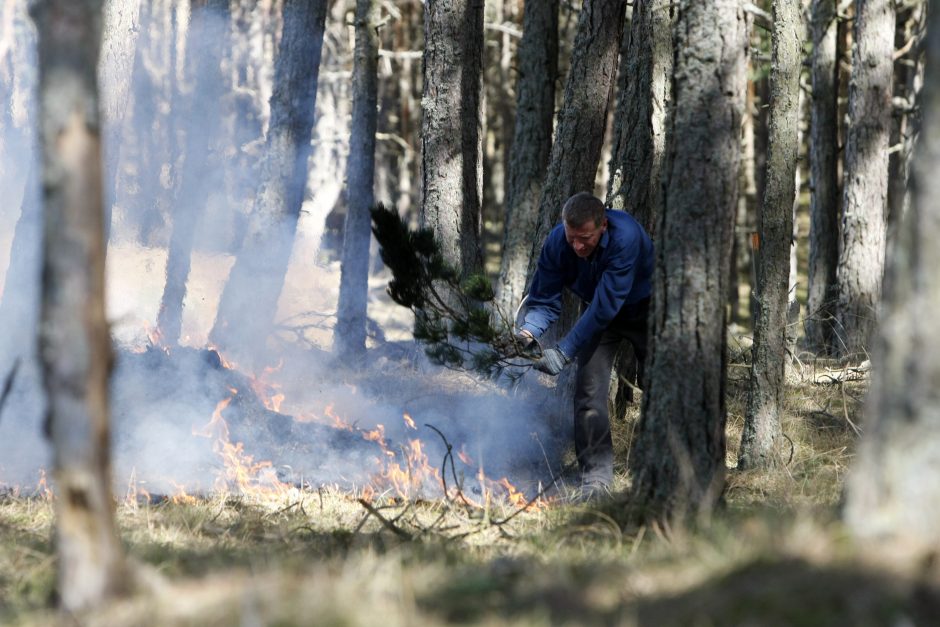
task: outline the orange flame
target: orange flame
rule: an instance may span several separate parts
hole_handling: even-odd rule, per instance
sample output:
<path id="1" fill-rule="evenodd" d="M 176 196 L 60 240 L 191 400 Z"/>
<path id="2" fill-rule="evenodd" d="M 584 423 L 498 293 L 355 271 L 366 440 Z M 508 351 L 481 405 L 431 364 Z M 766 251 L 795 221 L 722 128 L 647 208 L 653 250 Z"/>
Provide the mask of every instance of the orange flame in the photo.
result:
<path id="1" fill-rule="evenodd" d="M 411 429 L 416 430 L 417 428 L 413 419 L 408 413 L 404 413 L 403 418 L 406 425 Z"/>
<path id="2" fill-rule="evenodd" d="M 37 496 L 43 500 L 48 501 L 53 500 L 54 494 L 48 482 L 46 470 L 44 468 L 40 468 L 39 473 L 39 478 L 35 492 Z"/>

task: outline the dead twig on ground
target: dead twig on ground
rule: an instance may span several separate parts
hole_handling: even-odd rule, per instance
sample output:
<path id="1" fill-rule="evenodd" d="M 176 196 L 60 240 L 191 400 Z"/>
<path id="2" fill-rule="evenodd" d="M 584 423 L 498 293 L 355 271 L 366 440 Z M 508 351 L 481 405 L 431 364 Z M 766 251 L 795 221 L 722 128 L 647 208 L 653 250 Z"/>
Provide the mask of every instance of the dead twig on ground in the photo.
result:
<path id="1" fill-rule="evenodd" d="M 384 527 L 388 529 L 400 538 L 410 541 L 414 539 L 411 534 L 397 526 L 391 521 L 386 518 L 368 502 L 360 497 L 357 501 L 366 509 L 368 513 L 375 517 Z"/>

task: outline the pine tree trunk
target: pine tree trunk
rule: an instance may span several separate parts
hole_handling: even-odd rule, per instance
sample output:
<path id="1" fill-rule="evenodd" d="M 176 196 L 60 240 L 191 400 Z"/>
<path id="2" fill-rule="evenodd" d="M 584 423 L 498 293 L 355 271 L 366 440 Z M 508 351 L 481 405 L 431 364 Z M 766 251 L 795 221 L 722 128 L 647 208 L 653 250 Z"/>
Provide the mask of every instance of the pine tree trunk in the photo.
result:
<path id="1" fill-rule="evenodd" d="M 212 176 L 219 168 L 210 163 L 210 145 L 219 138 L 221 116 L 217 110 L 225 96 L 226 84 L 221 68 L 223 52 L 226 48 L 230 20 L 228 0 L 196 0 L 192 4 L 187 51 L 191 66 L 192 91 L 185 103 L 181 97 L 176 117 L 185 119 L 187 123 L 183 171 L 173 213 L 173 226 L 170 238 L 166 270 L 166 280 L 157 319 L 157 328 L 164 343 L 171 346 L 179 343 L 182 325 L 183 310 L 195 233 L 212 189 Z"/>
<path id="2" fill-rule="evenodd" d="M 506 215 L 500 272 L 497 288 L 497 305 L 504 315 L 511 316 L 524 296 L 531 253 L 531 238 L 537 224 L 539 195 L 551 152 L 555 94 L 555 84 L 558 74 L 558 0 L 525 3 L 523 35 L 518 52 L 519 79 L 517 85 L 516 119 L 510 157 L 506 204 Z"/>
<path id="3" fill-rule="evenodd" d="M 655 236 L 655 227 L 662 203 L 661 175 L 666 142 L 667 113 L 672 101 L 673 26 L 674 9 L 670 0 L 640 0 L 634 3 L 628 51 L 625 60 L 626 91 L 621 100 L 622 108 L 617 112 L 615 136 L 620 138 L 614 148 L 608 195 L 608 205 L 631 213 L 651 236 Z"/>
<path id="4" fill-rule="evenodd" d="M 842 354 L 853 355 L 866 352 L 876 327 L 877 310 L 880 302 L 885 258 L 888 175 L 888 154 L 892 108 L 895 11 L 893 0 L 856 0 L 852 79 L 849 88 L 849 125 L 845 155 L 842 225 L 837 272 L 838 298 L 836 313 L 837 323 L 835 349 Z"/>
<path id="5" fill-rule="evenodd" d="M 674 10 L 669 0 L 641 0 L 634 3 L 629 30 L 623 37 L 626 43 L 621 54 L 621 91 L 614 123 L 614 138 L 607 198 L 608 206 L 630 212 L 651 236 L 655 236 L 655 224 L 662 211 L 662 169 L 666 141 L 667 115 L 671 102 L 673 50 L 672 46 Z M 623 415 L 627 405 L 633 402 L 633 389 L 629 384 L 636 382 L 638 368 L 632 346 L 624 341 L 615 360 L 615 389 L 611 390 L 616 415 Z"/>
<path id="6" fill-rule="evenodd" d="M 537 259 L 547 235 L 558 222 L 564 202 L 573 194 L 582 191 L 593 191 L 595 178 L 604 139 L 611 90 L 616 78 L 617 60 L 625 12 L 625 2 L 621 0 L 585 0 L 580 14 L 564 96 L 564 102 L 560 110 L 548 168 L 540 196 L 537 229 L 531 241 L 527 278 L 534 273 Z"/>
<path id="7" fill-rule="evenodd" d="M 813 0 L 811 12 L 811 27 L 813 43 L 812 66 L 812 96 L 809 158 L 810 164 L 810 220 L 807 313 L 805 327 L 807 345 L 812 351 L 827 351 L 832 337 L 832 319 L 836 295 L 836 269 L 838 261 L 838 222 L 839 200 L 838 159 L 838 80 L 836 0 Z"/>
<path id="8" fill-rule="evenodd" d="M 725 462 L 726 290 L 737 196 L 741 122 L 744 108 L 747 29 L 741 4 L 735 0 L 681 0 L 676 9 L 674 93 L 675 113 L 667 156 L 664 211 L 659 224 L 652 329 L 652 350 L 648 361 L 649 391 L 644 395 L 641 425 L 630 456 L 637 501 L 666 508 L 676 514 L 707 514 L 717 502 L 723 490 Z"/>
<path id="9" fill-rule="evenodd" d="M 121 132 L 129 99 L 136 46 L 139 32 L 140 0 L 109 0 L 104 3 L 104 16 L 103 37 L 99 67 L 99 81 L 101 92 L 102 127 L 104 131 L 103 153 L 105 162 L 105 240 L 109 237 Z"/>
<path id="10" fill-rule="evenodd" d="M 738 464 L 741 469 L 771 466 L 776 463 L 774 449 L 781 432 L 781 414 L 784 395 L 791 248 L 799 135 L 796 131 L 799 121 L 799 82 L 802 57 L 800 0 L 773 0 L 773 55 L 770 83 L 769 133 L 765 195 L 758 215 L 760 245 L 757 291 L 759 306 L 754 332 L 753 357 L 744 426 Z"/>
<path id="11" fill-rule="evenodd" d="M 356 45 L 353 76 L 353 95 L 350 152 L 347 164 L 347 212 L 345 222 L 340 287 L 336 323 L 333 336 L 334 353 L 348 357 L 361 355 L 365 352 L 370 238 L 370 210 L 374 201 L 374 183 L 378 88 L 377 66 L 379 43 L 377 28 L 377 0 L 356 0 Z"/>
<path id="12" fill-rule="evenodd" d="M 287 0 L 284 7 L 284 23 L 275 70 L 274 85 L 271 101 L 271 116 L 261 168 L 261 180 L 243 244 L 225 287 L 210 338 L 220 348 L 232 350 L 237 348 L 242 359 L 255 360 L 262 359 L 267 337 L 272 330 L 279 297 L 287 270 L 307 179 L 319 68 L 326 17 L 326 0 Z"/>
<path id="13" fill-rule="evenodd" d="M 111 492 L 108 413 L 108 379 L 111 361 L 110 339 L 105 313 L 102 171 L 96 72 L 100 39 L 101 1 L 48 0 L 34 8 L 39 40 L 40 99 L 43 164 L 43 196 L 45 213 L 40 350 L 48 402 L 47 428 L 53 447 L 53 474 L 56 486 L 56 540 L 59 557 L 58 578 L 60 604 L 71 612 L 94 606 L 127 589 L 124 561 L 114 522 L 114 504 Z"/>
<path id="14" fill-rule="evenodd" d="M 910 204 L 909 181 L 911 161 L 920 125 L 919 110 L 915 105 L 924 79 L 923 47 L 922 42 L 924 34 L 927 9 L 926 2 L 920 2 L 912 6 L 908 6 L 898 15 L 895 45 L 900 55 L 895 64 L 895 100 L 897 104 L 893 118 L 891 144 L 892 148 L 889 164 L 889 180 L 886 257 L 890 259 L 896 239 L 895 235 L 902 216 Z"/>
<path id="15" fill-rule="evenodd" d="M 921 100 L 923 123 L 916 157 L 912 163 L 912 204 L 901 220 L 897 246 L 889 267 L 883 310 L 883 318 L 876 344 L 872 384 L 867 403 L 865 430 L 847 482 L 845 517 L 849 527 L 859 537 L 880 543 L 893 539 L 910 548 L 934 551 L 940 541 L 940 479 L 937 474 L 940 467 L 940 406 L 937 402 L 937 382 L 940 378 L 940 335 L 936 325 L 937 305 L 940 300 L 940 247 L 936 246 L 940 233 L 940 99 L 940 87 L 935 69 L 926 75 Z M 940 12 L 929 10 L 926 66 L 940 68 Z"/>
<path id="16" fill-rule="evenodd" d="M 425 4 L 425 32 L 422 143 L 423 200 L 422 219 L 424 225 L 432 229 L 440 242 L 445 259 L 464 277 L 482 271 L 481 224 L 483 112 L 482 83 L 483 61 L 483 0 L 428 0 Z"/>

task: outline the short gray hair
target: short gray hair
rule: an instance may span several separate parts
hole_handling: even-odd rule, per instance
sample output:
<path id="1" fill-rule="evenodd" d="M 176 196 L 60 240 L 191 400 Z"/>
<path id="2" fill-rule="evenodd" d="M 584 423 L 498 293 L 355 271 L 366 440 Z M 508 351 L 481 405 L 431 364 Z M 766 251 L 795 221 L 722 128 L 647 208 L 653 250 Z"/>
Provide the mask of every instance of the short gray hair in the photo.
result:
<path id="1" fill-rule="evenodd" d="M 600 226 L 606 216 L 604 203 L 599 199 L 593 195 L 587 192 L 579 192 L 568 199 L 565 203 L 562 210 L 562 217 L 565 223 L 573 227 L 580 227 L 592 220 L 595 227 Z"/>

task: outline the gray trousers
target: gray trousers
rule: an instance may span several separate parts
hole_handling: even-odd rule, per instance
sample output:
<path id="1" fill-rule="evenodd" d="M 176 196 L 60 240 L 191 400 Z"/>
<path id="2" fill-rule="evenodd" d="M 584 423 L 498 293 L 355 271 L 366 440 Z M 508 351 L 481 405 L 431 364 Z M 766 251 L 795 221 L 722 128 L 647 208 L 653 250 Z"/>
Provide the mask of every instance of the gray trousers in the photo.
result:
<path id="1" fill-rule="evenodd" d="M 647 354 L 649 298 L 638 303 L 624 306 L 605 331 L 579 353 L 574 404 L 574 433 L 575 447 L 583 481 L 609 484 L 612 480 L 613 466 L 613 448 L 610 430 L 608 399 L 612 367 L 621 342 L 625 340 L 632 344 L 638 361 L 639 382 L 643 383 L 644 363 Z"/>

